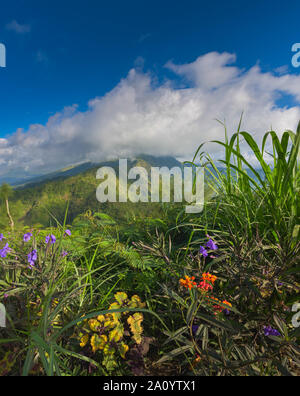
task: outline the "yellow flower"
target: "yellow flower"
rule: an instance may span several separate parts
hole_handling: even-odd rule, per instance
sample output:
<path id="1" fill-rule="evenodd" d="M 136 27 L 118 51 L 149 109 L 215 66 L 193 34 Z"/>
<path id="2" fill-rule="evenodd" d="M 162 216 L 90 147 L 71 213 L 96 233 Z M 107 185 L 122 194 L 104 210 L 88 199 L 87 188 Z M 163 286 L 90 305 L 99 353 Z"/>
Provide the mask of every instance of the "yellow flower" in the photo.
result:
<path id="1" fill-rule="evenodd" d="M 109 310 L 116 309 L 120 308 L 120 306 L 117 302 L 113 302 L 109 307 Z"/>
<path id="2" fill-rule="evenodd" d="M 128 350 L 129 350 L 129 346 L 124 343 L 121 343 L 120 348 L 120 356 L 124 359 L 125 359 L 125 355 Z"/>
<path id="3" fill-rule="evenodd" d="M 95 334 L 91 337 L 90 345 L 91 344 L 93 352 L 94 353 L 99 349 L 104 349 L 106 345 L 108 340 L 106 335 L 97 336 L 99 335 Z"/>
<path id="4" fill-rule="evenodd" d="M 118 342 L 119 341 L 122 339 L 124 331 L 123 325 L 120 322 L 119 325 L 118 325 L 110 332 L 109 337 L 110 341 Z"/>
<path id="5" fill-rule="evenodd" d="M 98 332 L 99 327 L 101 327 L 100 321 L 99 323 L 96 319 L 90 319 L 88 322 L 89 326 L 91 330 L 96 332 L 97 330 Z"/>
<path id="6" fill-rule="evenodd" d="M 140 344 L 142 340 L 142 336 L 143 328 L 141 324 L 143 320 L 143 315 L 140 313 L 136 313 L 128 317 L 127 321 L 130 327 L 131 333 L 132 331 L 132 336 L 134 340 L 137 344 Z"/>
<path id="7" fill-rule="evenodd" d="M 109 307 L 109 310 L 113 310 L 121 308 L 120 307 L 120 305 L 116 302 L 112 303 Z M 114 312 L 110 314 L 113 315 L 114 318 L 119 319 L 121 317 L 121 313 L 119 312 Z"/>
<path id="8" fill-rule="evenodd" d="M 86 334 L 80 338 L 80 347 L 82 347 L 82 348 L 87 344 L 89 339 L 89 336 L 90 335 Z"/>
<path id="9" fill-rule="evenodd" d="M 147 305 L 144 303 L 142 303 L 140 297 L 137 295 L 135 295 L 131 297 L 131 302 L 130 307 L 135 308 L 140 307 L 138 308 L 143 308 Z"/>
<path id="10" fill-rule="evenodd" d="M 112 328 L 113 327 L 117 326 L 119 323 L 118 316 L 113 313 L 111 314 L 106 314 L 105 317 L 104 327 Z"/>
<path id="11" fill-rule="evenodd" d="M 128 299 L 128 297 L 126 293 L 124 292 L 119 292 L 114 295 L 114 296 L 116 300 L 120 305 L 121 307 Z"/>

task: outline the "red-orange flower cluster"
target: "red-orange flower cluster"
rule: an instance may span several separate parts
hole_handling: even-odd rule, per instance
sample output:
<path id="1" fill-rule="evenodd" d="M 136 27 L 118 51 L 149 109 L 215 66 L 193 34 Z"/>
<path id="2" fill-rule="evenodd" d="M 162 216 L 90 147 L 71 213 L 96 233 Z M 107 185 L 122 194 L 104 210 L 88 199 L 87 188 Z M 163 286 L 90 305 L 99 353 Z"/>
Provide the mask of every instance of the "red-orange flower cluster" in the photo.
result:
<path id="1" fill-rule="evenodd" d="M 209 273 L 203 273 L 202 275 L 202 279 L 203 279 L 198 285 L 197 287 L 207 292 L 212 290 L 213 288 L 214 282 L 215 282 L 217 278 L 216 276 Z"/>
<path id="2" fill-rule="evenodd" d="M 209 291 L 213 289 L 213 286 L 209 283 L 204 282 L 206 281 L 202 281 L 196 286 L 199 288 L 205 291 Z"/>
<path id="3" fill-rule="evenodd" d="M 202 279 L 198 285 L 195 281 L 194 283 L 195 278 L 194 276 L 190 277 L 185 275 L 185 279 L 180 279 L 180 285 L 186 288 L 191 289 L 195 287 L 196 287 L 206 292 L 211 291 L 213 288 L 214 282 L 215 282 L 217 278 L 216 276 L 209 273 L 203 273 L 202 275 Z"/>
<path id="4" fill-rule="evenodd" d="M 202 280 L 197 284 L 194 276 L 190 277 L 186 275 L 184 279 L 179 280 L 180 285 L 190 290 L 196 287 L 202 291 L 206 293 L 212 291 L 214 284 L 217 279 L 216 276 L 209 273 L 202 273 Z M 207 299 L 210 304 L 215 304 L 212 307 L 214 311 L 214 315 L 217 315 L 218 311 L 219 313 L 223 312 L 229 314 L 230 310 L 229 308 L 232 307 L 232 304 L 226 300 L 222 301 L 214 297 L 209 294 L 205 294 Z M 220 304 L 228 305 L 228 309 L 221 306 Z"/>
<path id="5" fill-rule="evenodd" d="M 185 276 L 185 279 L 180 279 L 180 285 L 186 288 L 191 289 L 197 285 L 197 284 L 198 283 L 194 282 L 195 278 L 194 276 L 190 277 L 189 276 Z"/>
<path id="6" fill-rule="evenodd" d="M 211 283 L 213 285 L 217 278 L 216 276 L 209 273 L 203 273 L 202 276 L 203 281 Z"/>

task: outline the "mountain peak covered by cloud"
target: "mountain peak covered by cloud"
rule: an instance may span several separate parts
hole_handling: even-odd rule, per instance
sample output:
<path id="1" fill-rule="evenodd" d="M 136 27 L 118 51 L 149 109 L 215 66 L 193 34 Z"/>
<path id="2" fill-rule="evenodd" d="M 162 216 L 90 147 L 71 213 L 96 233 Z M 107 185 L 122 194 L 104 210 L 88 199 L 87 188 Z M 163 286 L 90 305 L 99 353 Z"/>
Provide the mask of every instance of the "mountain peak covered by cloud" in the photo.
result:
<path id="1" fill-rule="evenodd" d="M 26 131 L 19 129 L 13 134 L 0 141 L 0 176 L 8 175 L 12 172 L 41 172 L 49 172 L 71 164 L 85 161 L 98 162 L 119 157 L 131 157 L 142 152 L 151 155 L 170 155 L 180 158 L 191 159 L 199 144 L 216 139 L 223 139 L 224 129 L 215 119 L 225 120 L 230 134 L 235 132 L 241 113 L 244 112 L 243 126 L 259 140 L 270 127 L 280 133 L 287 129 L 295 130 L 300 117 L 300 75 L 263 72 L 257 64 L 247 70 L 235 67 L 236 55 L 228 53 L 211 52 L 197 58 L 194 62 L 177 65 L 172 62 L 166 63 L 166 68 L 174 73 L 174 79 L 170 78 L 158 86 L 152 73 L 143 71 L 139 68 L 133 69 L 106 95 L 89 100 L 87 111 L 80 111 L 76 105 L 66 107 L 60 112 L 50 117 L 45 125 L 33 124 Z M 277 103 L 283 95 L 290 95 L 296 104 L 290 107 L 282 107 Z M 208 144 L 205 149 L 212 155 L 221 155 L 219 145 Z"/>

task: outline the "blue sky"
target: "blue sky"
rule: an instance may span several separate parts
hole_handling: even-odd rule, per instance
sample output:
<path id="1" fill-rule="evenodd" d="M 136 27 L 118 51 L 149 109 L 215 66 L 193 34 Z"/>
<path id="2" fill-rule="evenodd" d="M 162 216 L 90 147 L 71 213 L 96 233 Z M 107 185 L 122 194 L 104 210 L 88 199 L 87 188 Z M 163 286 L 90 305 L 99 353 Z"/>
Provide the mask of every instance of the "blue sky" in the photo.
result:
<path id="1" fill-rule="evenodd" d="M 278 76 L 282 74 L 289 76 L 289 85 L 293 85 L 292 76 L 299 77 L 300 69 L 292 68 L 291 61 L 292 56 L 291 47 L 296 42 L 300 42 L 299 22 L 300 4 L 298 0 L 280 1 L 272 0 L 246 1 L 242 0 L 216 1 L 171 1 L 167 0 L 137 1 L 66 0 L 60 1 L 11 0 L 0 2 L 0 43 L 5 44 L 7 52 L 7 68 L 0 68 L 0 138 L 7 138 L 6 147 L 14 145 L 15 139 L 11 138 L 19 127 L 24 129 L 24 135 L 33 124 L 46 125 L 49 117 L 63 110 L 67 106 L 78 105 L 76 112 L 87 112 L 89 101 L 115 91 L 123 78 L 128 82 L 128 72 L 133 68 L 145 78 L 151 76 L 150 86 L 156 91 L 165 84 L 172 84 L 172 94 L 177 90 L 193 88 L 197 85 L 191 76 L 191 70 L 175 69 L 175 65 L 193 64 L 197 58 L 213 52 L 235 54 L 237 58 L 228 62 L 238 69 L 238 73 L 244 73 L 256 65 L 260 68 L 259 75 L 265 82 L 268 72 Z M 299 106 L 298 98 L 291 88 L 274 99 L 271 105 L 266 103 L 266 109 L 275 104 L 281 108 Z M 225 109 L 217 107 L 215 117 L 232 115 Z M 73 161 L 77 158 L 71 156 L 67 161 Z M 205 87 L 212 92 L 216 87 Z M 172 154 L 185 155 L 173 150 Z M 78 156 L 79 161 L 83 160 L 83 156 Z M 285 83 L 281 79 L 280 88 Z M 270 118 L 269 125 L 274 121 Z M 295 113 L 292 118 L 294 123 Z"/>
<path id="2" fill-rule="evenodd" d="M 300 1 L 255 1 L 233 0 L 227 2 L 221 1 L 133 1 L 94 1 L 71 0 L 15 1 L 1 1 L 0 24 L 0 41 L 7 46 L 7 68 L 0 70 L 1 104 L 0 136 L 14 132 L 18 128 L 27 128 L 31 123 L 45 122 L 50 114 L 60 110 L 65 106 L 77 103 L 84 107 L 90 98 L 101 95 L 112 89 L 134 64 L 137 57 L 144 57 L 145 67 L 157 70 L 158 76 L 164 77 L 163 65 L 171 59 L 178 63 L 186 63 L 209 51 L 225 51 L 237 53 L 239 67 L 249 67 L 259 61 L 263 69 L 267 70 L 286 65 L 290 65 L 292 43 L 300 41 L 299 25 Z M 30 32 L 20 33 L 7 29 L 7 25 L 13 21 L 30 26 Z"/>

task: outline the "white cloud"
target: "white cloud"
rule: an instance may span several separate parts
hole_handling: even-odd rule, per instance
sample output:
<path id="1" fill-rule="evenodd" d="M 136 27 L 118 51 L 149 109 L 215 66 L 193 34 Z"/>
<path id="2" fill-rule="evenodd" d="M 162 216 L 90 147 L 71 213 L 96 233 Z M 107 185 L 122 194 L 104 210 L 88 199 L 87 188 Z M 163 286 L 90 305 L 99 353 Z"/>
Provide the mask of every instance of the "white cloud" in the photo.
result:
<path id="1" fill-rule="evenodd" d="M 129 157 L 141 153 L 157 155 L 173 155 L 179 158 L 191 159 L 199 144 L 206 141 L 223 138 L 224 132 L 222 127 L 215 119 L 226 120 L 229 133 L 235 132 L 241 114 L 244 110 L 243 127 L 259 140 L 270 127 L 281 133 L 287 129 L 295 130 L 300 117 L 300 106 L 280 108 L 275 104 L 282 94 L 292 96 L 296 102 L 300 104 L 300 76 L 289 74 L 263 73 L 257 65 L 248 70 L 243 70 L 231 65 L 236 61 L 233 54 L 213 52 L 200 57 L 192 63 L 179 65 L 169 62 L 166 66 L 175 73 L 173 81 L 169 80 L 159 87 L 150 74 L 132 69 L 124 79 L 110 92 L 104 96 L 90 100 L 88 111 L 80 112 L 76 106 L 69 107 L 49 118 L 46 125 L 32 125 L 26 132 L 20 129 L 6 139 L 0 139 L 1 175 L 17 170 L 21 173 L 24 169 L 39 173 L 54 170 L 67 165 L 84 161 L 98 162 L 117 157 Z M 211 154 L 218 156 L 222 151 L 218 145 L 208 144 L 205 149 Z M 183 82 L 189 82 L 188 86 L 182 88 Z"/>
<path id="2" fill-rule="evenodd" d="M 240 70 L 236 67 L 228 66 L 236 61 L 236 57 L 234 54 L 224 53 L 220 54 L 216 52 L 211 52 L 197 59 L 196 61 L 189 64 L 179 65 L 175 65 L 170 60 L 166 65 L 169 69 L 195 83 L 198 88 L 209 89 L 218 88 L 225 85 L 232 84 L 240 74 Z"/>
<path id="3" fill-rule="evenodd" d="M 15 20 L 12 21 L 6 25 L 6 29 L 12 31 L 17 32 L 15 33 L 22 34 L 29 33 L 31 30 L 31 26 L 27 24 L 21 24 L 19 23 Z"/>

